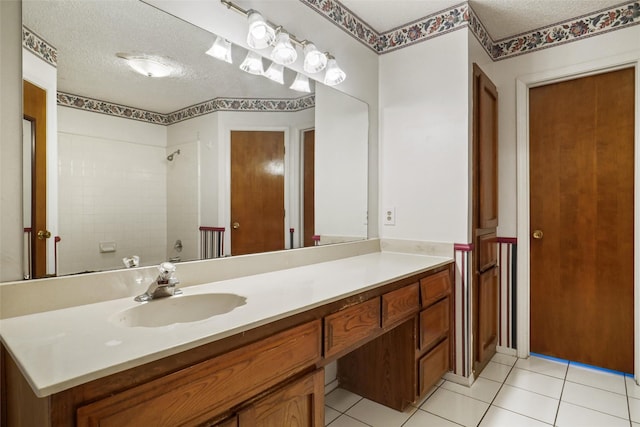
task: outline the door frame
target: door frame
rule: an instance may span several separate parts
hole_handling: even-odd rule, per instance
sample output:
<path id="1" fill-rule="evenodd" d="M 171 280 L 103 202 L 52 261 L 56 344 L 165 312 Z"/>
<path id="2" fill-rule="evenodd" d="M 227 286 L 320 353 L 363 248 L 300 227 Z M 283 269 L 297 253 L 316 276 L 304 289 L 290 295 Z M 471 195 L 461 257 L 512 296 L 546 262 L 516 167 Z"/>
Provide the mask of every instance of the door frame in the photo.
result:
<path id="1" fill-rule="evenodd" d="M 529 160 L 529 89 L 535 87 L 626 68 L 635 67 L 635 104 L 636 112 L 640 111 L 640 59 L 637 53 L 631 53 L 518 77 L 516 81 L 516 119 L 517 235 L 518 244 L 517 277 L 519 290 L 517 297 L 517 357 L 528 357 L 530 353 L 530 243 L 529 239 L 530 225 Z M 640 120 L 636 120 L 634 133 L 634 267 L 634 377 L 637 383 L 640 379 L 640 328 L 636 327 L 640 321 Z"/>
<path id="2" fill-rule="evenodd" d="M 290 129 L 285 126 L 234 125 L 225 123 L 219 130 L 219 138 L 221 142 L 218 146 L 218 222 L 225 227 L 224 242 L 225 252 L 231 253 L 231 171 L 230 165 L 231 159 L 231 131 L 272 131 L 283 132 L 285 149 L 284 160 L 284 197 L 285 217 L 283 235 L 284 246 L 286 249 L 290 238 L 285 231 L 291 227 L 298 229 L 296 222 L 298 218 L 296 214 L 296 204 L 292 202 L 292 195 L 297 194 L 297 189 L 289 188 L 296 182 L 292 178 L 296 172 L 292 170 L 295 163 L 291 161 L 296 145 L 296 141 L 291 141 Z"/>

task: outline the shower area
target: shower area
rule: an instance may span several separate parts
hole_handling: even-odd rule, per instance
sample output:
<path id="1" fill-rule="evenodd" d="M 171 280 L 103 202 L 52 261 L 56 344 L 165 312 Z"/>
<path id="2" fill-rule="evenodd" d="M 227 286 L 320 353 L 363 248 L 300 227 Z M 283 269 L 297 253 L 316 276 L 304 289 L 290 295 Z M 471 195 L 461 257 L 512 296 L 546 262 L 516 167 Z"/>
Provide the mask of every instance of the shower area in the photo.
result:
<path id="1" fill-rule="evenodd" d="M 150 134 L 148 139 L 142 138 L 130 141 L 105 135 L 91 135 L 64 131 L 58 132 L 58 179 L 59 233 L 61 237 L 58 256 L 58 274 L 62 275 L 134 266 L 131 260 L 138 256 L 140 266 L 154 265 L 167 260 L 191 260 L 199 258 L 199 167 L 200 143 L 196 140 L 166 147 L 166 133 L 159 139 Z"/>

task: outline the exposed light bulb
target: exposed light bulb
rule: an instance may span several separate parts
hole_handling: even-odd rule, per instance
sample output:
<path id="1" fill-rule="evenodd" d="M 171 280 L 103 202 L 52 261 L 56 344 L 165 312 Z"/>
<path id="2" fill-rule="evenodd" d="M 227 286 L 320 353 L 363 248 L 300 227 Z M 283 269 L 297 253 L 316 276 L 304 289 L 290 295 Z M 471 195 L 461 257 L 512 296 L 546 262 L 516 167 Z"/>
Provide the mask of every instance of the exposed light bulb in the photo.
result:
<path id="1" fill-rule="evenodd" d="M 308 77 L 300 73 L 297 73 L 294 81 L 290 87 L 290 89 L 302 92 L 307 92 L 307 93 L 311 92 Z"/>
<path id="2" fill-rule="evenodd" d="M 284 70 L 284 66 L 280 64 L 273 62 L 265 72 L 264 76 L 277 83 L 284 84 L 284 76 L 283 78 Z"/>
<path id="3" fill-rule="evenodd" d="M 311 73 L 315 73 L 321 71 L 326 67 L 327 63 L 327 56 L 323 53 L 319 51 L 313 43 L 309 43 L 304 46 L 304 53 L 305 55 L 303 67 L 306 72 Z"/>
<path id="4" fill-rule="evenodd" d="M 219 36 L 218 36 L 214 42 L 212 46 L 206 53 L 211 56 L 226 62 L 232 63 L 231 46 L 231 42 Z"/>
<path id="5" fill-rule="evenodd" d="M 280 31 L 277 36 L 275 45 L 273 50 L 271 54 L 271 59 L 275 62 L 279 64 L 285 65 L 289 65 L 296 61 L 297 57 L 297 52 L 295 48 L 290 41 L 289 34 L 283 31 Z"/>
<path id="6" fill-rule="evenodd" d="M 258 54 L 252 51 L 249 51 L 246 57 L 239 68 L 248 73 L 256 75 L 262 75 L 264 72 L 262 60 L 262 57 Z"/>
<path id="7" fill-rule="evenodd" d="M 335 58 L 331 57 L 327 63 L 326 71 L 324 79 L 324 83 L 329 86 L 333 86 L 342 83 L 346 78 L 346 74 L 337 64 Z"/>
<path id="8" fill-rule="evenodd" d="M 248 19 L 249 25 L 247 37 L 247 42 L 249 46 L 255 49 L 263 49 L 271 45 L 275 38 L 275 30 L 270 26 L 259 12 L 251 10 L 248 15 Z"/>

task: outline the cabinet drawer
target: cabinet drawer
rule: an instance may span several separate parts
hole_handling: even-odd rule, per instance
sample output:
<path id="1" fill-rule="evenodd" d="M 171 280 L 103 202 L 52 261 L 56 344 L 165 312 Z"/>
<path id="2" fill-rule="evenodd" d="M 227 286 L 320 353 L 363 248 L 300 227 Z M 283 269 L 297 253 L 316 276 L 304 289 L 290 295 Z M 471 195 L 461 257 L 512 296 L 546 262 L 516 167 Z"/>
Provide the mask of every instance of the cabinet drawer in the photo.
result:
<path id="1" fill-rule="evenodd" d="M 419 360 L 419 385 L 420 397 L 424 396 L 426 392 L 428 392 L 449 369 L 449 339 L 447 338 L 438 345 L 426 355 Z"/>
<path id="2" fill-rule="evenodd" d="M 419 284 L 416 283 L 388 293 L 382 296 L 382 327 L 384 328 L 392 325 L 411 316 L 419 310 Z"/>
<path id="3" fill-rule="evenodd" d="M 447 269 L 427 277 L 420 280 L 421 296 L 421 301 L 423 308 L 428 306 L 445 296 L 450 294 L 451 290 L 451 282 L 449 270 Z"/>
<path id="4" fill-rule="evenodd" d="M 432 346 L 440 339 L 446 336 L 449 332 L 450 314 L 450 299 L 448 297 L 422 311 L 420 314 L 420 349 L 423 350 Z"/>
<path id="5" fill-rule="evenodd" d="M 324 354 L 326 358 L 342 351 L 376 333 L 380 327 L 380 298 L 375 298 L 330 315 L 324 318 L 325 331 L 324 342 Z"/>
<path id="6" fill-rule="evenodd" d="M 171 374 L 78 408 L 77 413 L 77 423 L 78 427 L 89 426 L 154 426 L 199 425 L 279 383 L 288 377 L 302 371 L 320 359 L 321 325 L 319 320 L 304 324 Z"/>

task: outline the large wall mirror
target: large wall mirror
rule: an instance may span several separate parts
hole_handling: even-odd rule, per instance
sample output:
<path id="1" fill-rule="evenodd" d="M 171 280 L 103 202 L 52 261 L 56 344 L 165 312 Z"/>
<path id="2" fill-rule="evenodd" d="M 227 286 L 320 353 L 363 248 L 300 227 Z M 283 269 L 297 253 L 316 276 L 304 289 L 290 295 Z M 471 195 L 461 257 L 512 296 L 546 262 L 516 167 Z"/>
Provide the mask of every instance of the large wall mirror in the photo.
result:
<path id="1" fill-rule="evenodd" d="M 247 232 L 249 240 L 259 239 L 267 225 L 268 210 L 275 205 L 281 217 L 276 225 L 275 245 L 247 250 L 252 252 L 367 239 L 367 171 L 368 105 L 339 91 L 312 81 L 310 94 L 288 89 L 297 73 L 284 69 L 284 85 L 238 69 L 248 52 L 234 45 L 231 64 L 205 54 L 217 36 L 141 1 L 24 0 L 23 23 L 31 49 L 23 49 L 23 78 L 47 91 L 47 138 L 47 228 L 53 233 L 47 244 L 47 275 L 64 275 L 129 267 L 153 265 L 166 260 L 187 261 L 206 257 L 237 255 L 240 247 L 234 233 Z M 159 57 L 174 68 L 170 75 L 159 79 L 135 73 L 126 62 L 123 55 Z M 284 148 L 275 160 L 256 160 L 269 137 L 280 139 Z M 267 194 L 267 184 L 254 178 L 255 168 L 278 180 L 282 195 Z M 238 219 L 234 204 L 237 197 L 262 204 L 251 207 L 251 218 Z M 239 190 L 236 186 L 237 175 L 250 181 Z M 225 231 L 221 241 L 215 233 L 222 227 Z M 54 50 L 40 44 L 39 39 L 46 41 Z M 271 62 L 265 58 L 263 64 L 266 70 Z"/>

